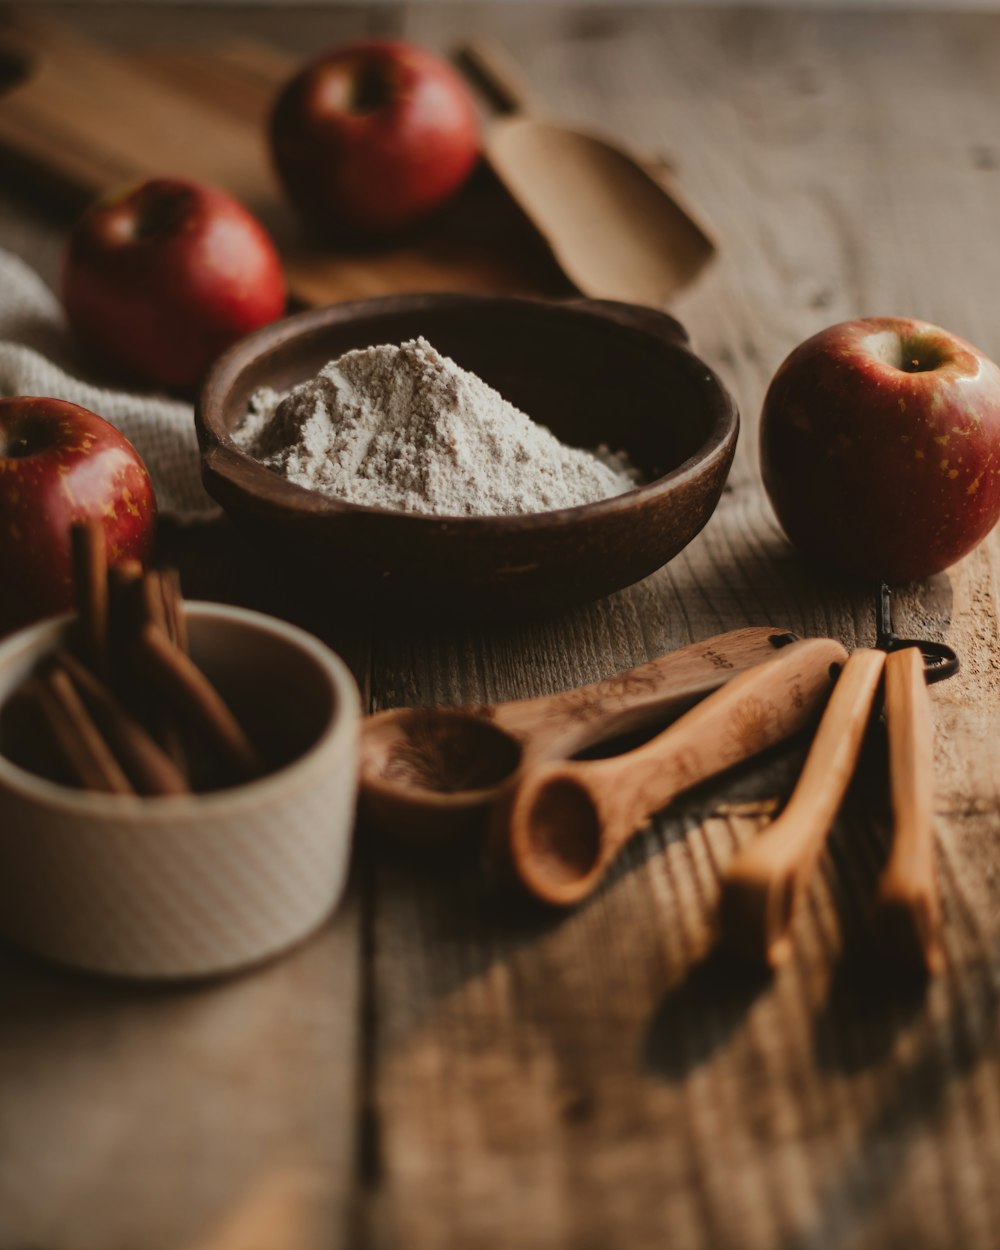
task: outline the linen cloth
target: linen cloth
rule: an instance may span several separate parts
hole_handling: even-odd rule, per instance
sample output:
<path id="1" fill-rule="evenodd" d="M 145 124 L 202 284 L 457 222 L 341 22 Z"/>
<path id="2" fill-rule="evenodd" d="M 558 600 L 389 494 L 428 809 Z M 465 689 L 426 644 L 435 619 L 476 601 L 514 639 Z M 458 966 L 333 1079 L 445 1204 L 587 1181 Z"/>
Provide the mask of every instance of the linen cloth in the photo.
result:
<path id="1" fill-rule="evenodd" d="M 159 394 L 122 391 L 88 378 L 86 365 L 79 359 L 57 298 L 32 269 L 12 253 L 0 249 L 0 395 L 49 396 L 73 402 L 97 413 L 119 429 L 134 446 L 148 467 L 160 512 L 186 521 L 214 515 L 218 509 L 201 486 L 198 449 L 191 404 Z"/>

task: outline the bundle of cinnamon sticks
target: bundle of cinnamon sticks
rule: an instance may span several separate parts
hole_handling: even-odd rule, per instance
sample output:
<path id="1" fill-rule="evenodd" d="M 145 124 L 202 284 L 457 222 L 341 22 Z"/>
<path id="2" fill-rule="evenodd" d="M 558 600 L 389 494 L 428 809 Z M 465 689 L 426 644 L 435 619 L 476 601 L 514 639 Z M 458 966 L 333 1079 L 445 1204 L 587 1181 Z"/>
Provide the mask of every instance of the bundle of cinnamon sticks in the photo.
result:
<path id="1" fill-rule="evenodd" d="M 126 561 L 108 569 L 103 527 L 98 519 L 74 527 L 72 532 L 73 576 L 79 615 L 70 644 L 57 650 L 17 692 L 17 760 L 36 771 L 88 790 L 124 795 L 176 795 L 215 789 L 253 779 L 265 770 L 258 752 L 220 694 L 189 655 L 185 616 L 176 569 L 143 569 L 138 561 Z"/>

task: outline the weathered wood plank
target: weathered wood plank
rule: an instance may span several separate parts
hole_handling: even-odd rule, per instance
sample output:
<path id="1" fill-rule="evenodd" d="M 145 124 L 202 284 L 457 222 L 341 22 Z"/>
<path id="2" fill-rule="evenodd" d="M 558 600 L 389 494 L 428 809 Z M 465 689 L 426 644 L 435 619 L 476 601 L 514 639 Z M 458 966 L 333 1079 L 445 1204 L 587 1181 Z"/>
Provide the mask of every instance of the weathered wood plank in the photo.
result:
<path id="1" fill-rule="evenodd" d="M 983 743 L 997 730 L 997 545 L 995 540 L 944 579 L 899 597 L 899 626 L 949 638 L 966 660 L 962 678 L 935 690 L 942 882 L 949 921 L 949 972 L 923 996 L 863 991 L 856 966 L 837 957 L 844 943 L 863 949 L 865 909 L 887 846 L 885 803 L 877 754 L 797 924 L 797 958 L 772 980 L 747 979 L 706 958 L 719 870 L 791 783 L 796 754 L 706 791 L 657 822 L 596 899 L 566 918 L 512 909 L 470 869 L 441 879 L 379 844 L 370 849 L 375 983 L 373 1033 L 380 1170 L 371 1240 L 382 1247 L 605 1246 L 775 1247 L 993 1245 L 1000 1206 L 990 1183 L 1000 1144 L 997 1110 L 997 879 L 988 866 L 1000 831 L 995 755 Z M 486 629 L 433 639 L 380 641 L 373 656 L 376 702 L 452 702 L 521 695 L 603 675 L 691 638 L 742 623 L 774 623 L 869 643 L 875 633 L 869 597 L 802 568 L 783 541 L 759 489 L 754 422 L 769 375 L 796 341 L 833 320 L 869 312 L 906 311 L 944 322 L 996 354 L 1000 343 L 989 315 L 994 259 L 982 256 L 993 184 L 971 150 L 999 90 L 987 66 L 1000 49 L 997 19 L 712 11 L 473 11 L 453 7 L 410 12 L 407 33 L 440 43 L 467 22 L 502 37 L 558 112 L 588 119 L 669 154 L 725 245 L 719 264 L 677 307 L 705 356 L 729 378 L 744 411 L 745 430 L 730 489 L 705 533 L 674 563 L 642 586 L 569 618 L 500 633 Z M 943 212 L 963 223 L 941 239 Z"/>
<path id="2" fill-rule="evenodd" d="M 51 1250 L 126 1250 L 138 1246 L 214 1250 L 214 1234 L 276 1187 L 294 1186 L 294 1207 L 288 1218 L 303 1233 L 280 1243 L 292 1250 L 312 1250 L 339 1245 L 353 1176 L 355 1107 L 352 1076 L 356 1049 L 354 1005 L 358 999 L 355 907 L 348 905 L 326 931 L 280 962 L 237 979 L 192 989 L 148 990 L 115 986 L 50 971 L 4 950 L 0 962 L 0 1246 L 41 1246 Z"/>
<path id="3" fill-rule="evenodd" d="M 8 950 L 0 950 L 0 1247 L 9 1250 L 263 1250 L 319 1250 L 351 1245 L 357 1145 L 358 1012 L 361 965 L 359 911 L 353 894 L 325 931 L 280 961 L 230 981 L 165 991 L 122 986 L 60 973 Z M 364 685 L 367 681 L 367 643 L 321 621 L 280 584 L 260 578 L 251 552 L 221 527 L 164 535 L 165 557 L 181 559 L 188 596 L 228 600 L 286 615 L 332 636 Z M 56 286 L 63 226 L 33 211 L 6 186 L 0 193 L 0 243 L 35 265 L 50 284 Z M 146 38 L 197 39 L 200 22 L 150 10 Z M 328 16 L 331 33 L 359 33 L 368 26 L 363 13 Z M 86 9 L 77 16 L 108 20 L 108 36 L 120 27 L 116 17 Z M 232 10 L 218 16 L 217 29 L 232 33 Z M 119 11 L 121 27 L 139 15 Z M 134 38 L 142 40 L 141 22 L 132 22 Z"/>

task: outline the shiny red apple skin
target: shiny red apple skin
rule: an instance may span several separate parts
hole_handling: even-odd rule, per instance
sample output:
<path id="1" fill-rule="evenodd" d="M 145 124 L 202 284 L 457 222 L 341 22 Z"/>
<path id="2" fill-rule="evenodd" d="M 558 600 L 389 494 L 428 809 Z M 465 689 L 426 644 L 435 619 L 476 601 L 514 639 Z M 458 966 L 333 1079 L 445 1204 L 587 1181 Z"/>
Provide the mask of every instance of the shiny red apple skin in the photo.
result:
<path id="1" fill-rule="evenodd" d="M 479 146 L 477 113 L 470 91 L 452 66 L 428 50 L 399 41 L 369 40 L 338 46 L 303 68 L 280 92 L 271 116 L 270 133 L 273 159 L 288 196 L 302 217 L 325 234 L 370 237 L 385 236 L 407 228 L 447 201 L 463 184 L 477 162 Z"/>
<path id="2" fill-rule="evenodd" d="M 78 340 L 97 363 L 138 384 L 188 393 L 196 386 L 216 357 L 238 339 L 285 313 L 286 289 L 281 263 L 271 239 L 256 218 L 235 199 L 216 188 L 184 180 L 159 178 L 146 180 L 98 201 L 83 214 L 68 238 L 63 260 L 62 295 L 67 318 Z"/>
<path id="3" fill-rule="evenodd" d="M 102 518 L 110 563 L 133 557 L 145 562 L 152 553 L 156 515 L 154 492 L 145 467 L 134 447 L 115 427 L 91 411 L 60 399 L 24 396 L 0 399 L 0 633 L 72 607 L 73 601 L 69 528 L 76 522 L 93 517 Z"/>
<path id="4" fill-rule="evenodd" d="M 765 398 L 760 429 L 761 467 L 765 486 L 782 528 L 801 552 L 859 578 L 900 583 L 922 579 L 953 565 L 988 534 L 1000 515 L 1000 369 L 978 349 L 952 333 L 921 321 L 902 318 L 870 318 L 833 325 L 798 346 L 778 369 Z"/>

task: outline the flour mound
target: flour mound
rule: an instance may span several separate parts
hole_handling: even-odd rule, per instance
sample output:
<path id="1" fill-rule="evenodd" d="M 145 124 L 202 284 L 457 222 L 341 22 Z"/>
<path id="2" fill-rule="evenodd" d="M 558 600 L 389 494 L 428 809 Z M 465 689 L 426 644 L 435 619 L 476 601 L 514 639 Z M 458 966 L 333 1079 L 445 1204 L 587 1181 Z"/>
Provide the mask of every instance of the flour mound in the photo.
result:
<path id="1" fill-rule="evenodd" d="M 250 454 L 294 483 L 353 503 L 443 516 L 516 515 L 569 507 L 619 494 L 635 486 L 635 474 L 624 457 L 566 447 L 545 427 L 531 420 L 475 375 L 438 353 L 424 338 L 418 338 L 399 345 L 381 345 L 350 352 L 325 366 L 316 377 L 282 395 L 268 388 L 256 392 L 234 440 Z"/>

